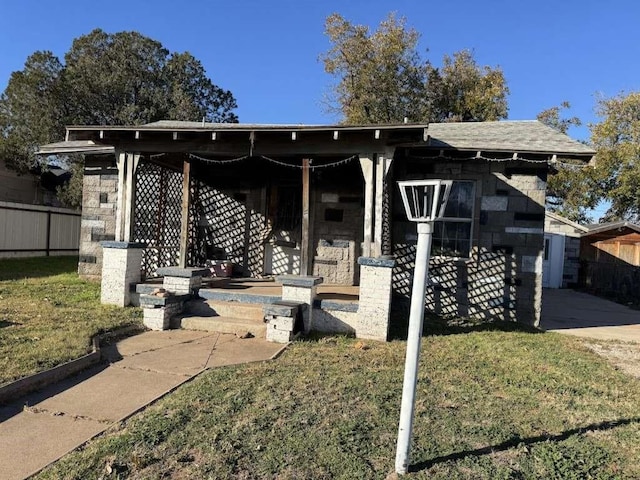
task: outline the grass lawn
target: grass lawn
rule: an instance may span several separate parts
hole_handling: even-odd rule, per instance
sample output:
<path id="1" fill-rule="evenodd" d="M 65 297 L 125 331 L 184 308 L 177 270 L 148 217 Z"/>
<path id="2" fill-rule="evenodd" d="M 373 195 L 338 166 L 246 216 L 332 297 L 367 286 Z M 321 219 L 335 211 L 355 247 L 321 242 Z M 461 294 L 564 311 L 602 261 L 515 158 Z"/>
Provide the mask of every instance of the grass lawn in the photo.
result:
<path id="1" fill-rule="evenodd" d="M 83 355 L 90 351 L 90 340 L 93 335 L 131 325 L 141 325 L 141 314 L 139 309 L 100 305 L 100 285 L 80 280 L 77 274 L 77 257 L 42 257 L 25 259 L 0 259 L 0 384 L 52 367 Z"/>
<path id="2" fill-rule="evenodd" d="M 401 340 L 388 343 L 362 342 L 340 336 L 296 342 L 276 361 L 211 370 L 41 473 L 37 478 L 92 479 L 128 478 L 227 479 L 384 479 L 393 471 L 405 346 Z M 612 367 L 575 338 L 519 330 L 512 325 L 503 327 L 487 328 L 429 329 L 423 343 L 412 454 L 414 470 L 407 478 L 472 479 L 640 479 L 640 383 Z"/>

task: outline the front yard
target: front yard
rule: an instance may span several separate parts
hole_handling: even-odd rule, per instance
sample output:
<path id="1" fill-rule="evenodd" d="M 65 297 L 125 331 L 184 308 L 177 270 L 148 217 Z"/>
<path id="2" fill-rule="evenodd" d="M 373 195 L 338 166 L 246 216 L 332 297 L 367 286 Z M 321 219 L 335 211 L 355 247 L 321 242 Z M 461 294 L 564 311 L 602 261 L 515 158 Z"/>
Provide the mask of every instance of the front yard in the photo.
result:
<path id="1" fill-rule="evenodd" d="M 91 337 L 99 333 L 112 331 L 130 325 L 141 325 L 140 309 L 111 307 L 100 304 L 100 285 L 80 280 L 76 274 L 78 257 L 49 257 L 47 258 L 11 259 L 0 260 L 0 384 L 44 370 L 88 353 L 91 347 Z"/>
<path id="2" fill-rule="evenodd" d="M 364 342 L 338 337 L 296 342 L 276 361 L 211 370 L 53 466 L 37 478 L 106 479 L 110 478 L 315 479 L 384 479 L 393 471 L 405 343 L 398 341 L 388 343 Z M 425 337 L 422 352 L 413 450 L 414 472 L 408 478 L 473 479 L 640 479 L 639 426 L 640 385 L 583 346 L 579 340 L 554 334 L 491 330 L 465 332 Z"/>
<path id="3" fill-rule="evenodd" d="M 210 370 L 153 405 L 53 465 L 37 477 L 45 479 L 178 478 L 249 479 L 385 479 L 393 471 L 405 348 L 403 340 L 386 343 L 366 342 L 342 337 L 325 337 L 296 342 L 275 361 Z M 408 478 L 474 479 L 640 479 L 640 413 L 640 382 L 612 366 L 592 350 L 620 353 L 622 349 L 555 334 L 538 333 L 512 324 L 480 325 L 449 324 L 432 318 L 427 321 L 421 359 L 412 459 L 415 471 Z M 129 325 L 140 325 L 140 311 L 99 305 L 99 285 L 83 282 L 75 274 L 76 258 L 0 260 L 0 383 L 53 366 L 88 352 L 91 335 Z"/>

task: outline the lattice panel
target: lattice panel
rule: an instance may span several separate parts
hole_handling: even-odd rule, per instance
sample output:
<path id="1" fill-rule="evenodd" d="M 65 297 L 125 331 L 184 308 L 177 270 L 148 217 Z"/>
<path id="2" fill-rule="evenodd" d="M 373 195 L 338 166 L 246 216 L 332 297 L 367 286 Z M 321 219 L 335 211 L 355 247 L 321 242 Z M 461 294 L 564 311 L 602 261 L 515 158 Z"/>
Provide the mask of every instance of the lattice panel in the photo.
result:
<path id="1" fill-rule="evenodd" d="M 157 276 L 156 272 L 159 267 L 178 265 L 181 222 L 182 174 L 165 168 L 147 161 L 141 161 L 136 172 L 136 193 L 134 211 L 134 226 L 133 237 L 134 241 L 147 243 L 147 248 L 143 251 L 142 266 L 142 273 L 147 278 Z"/>
<path id="2" fill-rule="evenodd" d="M 264 216 L 251 208 L 251 193 L 237 192 L 226 192 L 216 189 L 201 182 L 195 182 L 192 186 L 192 206 L 190 218 L 190 259 L 194 265 L 202 265 L 206 259 L 221 258 L 231 261 L 245 276 L 258 277 L 263 276 L 264 264 L 264 244 L 270 231 Z"/>
<path id="3" fill-rule="evenodd" d="M 392 228 L 391 224 L 392 220 L 391 201 L 392 194 L 391 189 L 393 185 L 388 183 L 385 177 L 383 189 L 382 204 L 382 229 L 381 250 L 383 255 L 390 255 L 392 252 Z"/>
<path id="4" fill-rule="evenodd" d="M 426 309 L 437 314 L 447 316 L 468 316 L 473 318 L 487 320 L 492 319 L 515 320 L 516 287 L 505 280 L 516 277 L 516 265 L 514 255 L 483 251 L 473 251 L 471 261 L 459 261 L 443 257 L 431 257 L 429 271 L 429 285 L 426 292 Z M 416 244 L 395 244 L 394 249 L 396 263 L 393 273 L 393 289 L 395 294 L 408 298 L 411 294 L 416 251 Z"/>

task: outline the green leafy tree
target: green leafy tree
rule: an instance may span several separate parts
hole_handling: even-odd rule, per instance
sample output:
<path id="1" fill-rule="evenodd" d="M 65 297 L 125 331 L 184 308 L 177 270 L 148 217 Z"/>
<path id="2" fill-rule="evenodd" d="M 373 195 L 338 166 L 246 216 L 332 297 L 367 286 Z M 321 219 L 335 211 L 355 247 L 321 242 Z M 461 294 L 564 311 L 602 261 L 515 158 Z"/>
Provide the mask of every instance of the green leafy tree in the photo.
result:
<path id="1" fill-rule="evenodd" d="M 4 161 L 10 168 L 22 173 L 33 171 L 40 161 L 34 154 L 38 145 L 59 140 L 63 137 L 65 125 L 74 124 L 119 125 L 128 124 L 136 125 L 164 119 L 222 122 L 238 122 L 234 110 L 237 106 L 233 94 L 217 86 L 209 79 L 201 63 L 189 53 L 171 53 L 158 42 L 135 32 L 122 32 L 111 34 L 97 29 L 74 40 L 64 59 L 64 64 L 50 52 L 36 52 L 27 59 L 24 69 L 13 73 L 5 90 L 0 97 L 0 161 Z M 70 195 L 78 195 L 79 189 L 71 185 L 59 194 L 70 205 L 78 204 L 79 198 L 71 199 Z M 82 168 L 72 168 L 76 176 L 82 172 Z"/>
<path id="2" fill-rule="evenodd" d="M 594 169 L 579 162 L 573 162 L 567 159 L 560 159 L 560 163 L 556 167 L 555 172 L 548 177 L 547 190 L 547 208 L 573 221 L 581 223 L 590 223 L 592 219 L 588 214 L 588 210 L 595 207 L 601 198 L 597 187 Z M 564 101 L 559 106 L 555 106 L 538 113 L 537 120 L 566 135 L 571 126 L 580 126 L 583 122 L 577 117 L 566 117 L 564 112 L 571 108 L 570 102 Z"/>
<path id="3" fill-rule="evenodd" d="M 435 67 L 427 60 L 423 60 L 417 50 L 419 34 L 415 29 L 407 27 L 406 20 L 390 14 L 373 33 L 367 26 L 353 24 L 338 14 L 332 14 L 326 19 L 325 32 L 331 43 L 331 48 L 321 56 L 326 72 L 336 77 L 338 82 L 333 86 L 330 110 L 338 112 L 346 123 L 358 124 L 402 122 L 405 117 L 412 121 L 472 121 L 495 120 L 506 117 L 508 88 L 502 72 L 499 68 L 481 67 L 476 63 L 471 52 L 466 50 L 444 57 L 442 68 Z"/>
<path id="4" fill-rule="evenodd" d="M 611 205 L 605 216 L 605 221 L 620 220 L 640 221 L 640 91 L 598 100 L 597 113 L 603 120 L 591 126 L 591 141 L 597 152 L 597 161 L 594 171 L 595 185 L 602 198 L 608 200 Z"/>
<path id="5" fill-rule="evenodd" d="M 0 159 L 4 160 L 8 167 L 21 173 L 27 173 L 38 165 L 34 154 L 37 145 L 58 140 L 63 137 L 66 114 L 66 92 L 62 84 L 64 68 L 58 59 L 50 52 L 37 52 L 28 57 L 23 71 L 13 72 L 5 90 L 0 96 Z"/>

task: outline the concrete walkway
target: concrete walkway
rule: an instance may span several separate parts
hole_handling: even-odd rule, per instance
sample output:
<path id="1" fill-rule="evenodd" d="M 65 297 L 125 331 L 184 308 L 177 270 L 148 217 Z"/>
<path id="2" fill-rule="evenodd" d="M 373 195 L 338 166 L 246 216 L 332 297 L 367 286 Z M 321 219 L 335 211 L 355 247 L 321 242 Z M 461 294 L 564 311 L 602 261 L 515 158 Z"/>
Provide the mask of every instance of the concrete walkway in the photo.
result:
<path id="1" fill-rule="evenodd" d="M 543 294 L 541 325 L 542 329 L 566 334 L 603 340 L 618 340 L 632 342 L 640 342 L 640 311 L 631 309 L 623 305 L 585 293 L 567 289 L 544 289 Z"/>
<path id="2" fill-rule="evenodd" d="M 282 349 L 283 345 L 266 342 L 262 339 L 240 339 L 232 335 L 204 332 L 175 330 L 162 332 L 148 332 L 121 341 L 103 350 L 108 362 L 21 399 L 0 409 L 0 479 L 21 479 L 33 474 L 108 428 L 112 424 L 128 417 L 208 368 L 270 359 Z"/>

